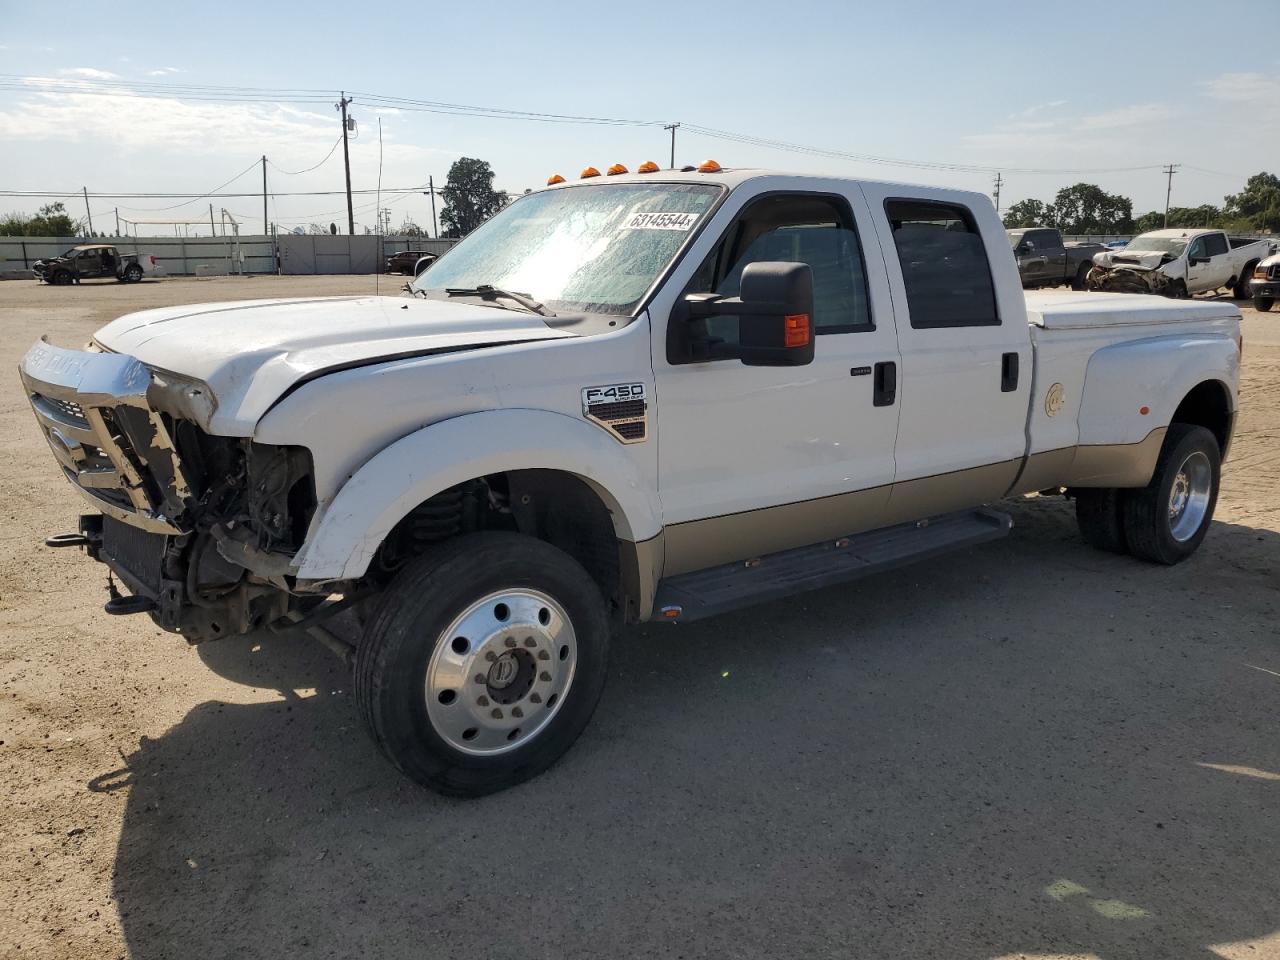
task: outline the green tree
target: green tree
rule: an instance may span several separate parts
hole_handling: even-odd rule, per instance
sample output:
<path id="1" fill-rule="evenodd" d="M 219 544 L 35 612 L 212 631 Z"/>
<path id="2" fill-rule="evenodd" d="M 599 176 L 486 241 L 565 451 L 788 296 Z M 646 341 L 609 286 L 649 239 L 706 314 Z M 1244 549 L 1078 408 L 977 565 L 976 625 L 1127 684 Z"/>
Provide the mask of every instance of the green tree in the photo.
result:
<path id="1" fill-rule="evenodd" d="M 1197 228 L 1218 227 L 1223 226 L 1223 213 L 1219 208 L 1211 204 L 1203 204 L 1197 207 L 1190 208 L 1184 207 L 1171 207 L 1169 211 L 1168 224 L 1169 228 L 1180 227 L 1193 227 Z"/>
<path id="2" fill-rule="evenodd" d="M 1010 206 L 1004 215 L 1003 222 L 1006 227 L 1010 229 L 1051 225 L 1052 210 L 1042 202 L 1034 199 L 1024 199 Z"/>
<path id="3" fill-rule="evenodd" d="M 1109 194 L 1094 184 L 1078 183 L 1059 190 L 1052 205 L 1054 224 L 1065 234 L 1079 235 L 1084 234 L 1127 233 L 1133 229 L 1132 200 L 1117 194 Z"/>
<path id="4" fill-rule="evenodd" d="M 494 174 L 488 162 L 472 158 L 463 157 L 453 163 L 449 171 L 446 184 L 442 191 L 443 205 L 440 217 L 445 236 L 455 238 L 465 236 L 502 208 L 505 198 L 493 189 Z"/>
<path id="5" fill-rule="evenodd" d="M 1135 234 L 1140 234 L 1163 228 L 1164 222 L 1164 214 L 1160 211 L 1151 211 L 1142 215 L 1135 221 L 1134 230 Z"/>
<path id="6" fill-rule="evenodd" d="M 15 212 L 0 219 L 0 236 L 53 237 L 70 237 L 76 235 L 76 225 L 66 213 L 62 201 L 42 206 L 34 217 Z"/>
<path id="7" fill-rule="evenodd" d="M 1225 212 L 1227 216 L 1247 221 L 1253 229 L 1260 230 L 1280 231 L 1280 177 L 1266 172 L 1261 172 L 1250 177 L 1240 193 L 1225 197 Z"/>

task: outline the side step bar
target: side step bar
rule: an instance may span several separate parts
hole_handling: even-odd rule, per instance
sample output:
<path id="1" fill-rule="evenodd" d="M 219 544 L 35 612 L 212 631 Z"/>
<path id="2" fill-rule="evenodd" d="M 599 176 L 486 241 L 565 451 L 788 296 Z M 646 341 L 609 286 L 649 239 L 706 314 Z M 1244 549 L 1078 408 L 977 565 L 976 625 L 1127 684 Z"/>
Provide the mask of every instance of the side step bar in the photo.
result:
<path id="1" fill-rule="evenodd" d="M 957 549 L 961 549 L 1004 537 L 1012 527 L 1012 517 L 986 507 L 953 513 L 767 555 L 759 558 L 666 578 L 658 586 L 652 619 L 668 622 L 686 622 L 852 580 Z"/>

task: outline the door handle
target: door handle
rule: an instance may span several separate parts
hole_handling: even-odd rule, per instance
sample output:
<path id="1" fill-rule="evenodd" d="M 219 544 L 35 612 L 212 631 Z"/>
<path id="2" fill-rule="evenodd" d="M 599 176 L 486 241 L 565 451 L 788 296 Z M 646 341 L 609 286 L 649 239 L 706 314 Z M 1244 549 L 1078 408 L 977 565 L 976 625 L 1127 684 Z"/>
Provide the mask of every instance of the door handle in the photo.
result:
<path id="1" fill-rule="evenodd" d="M 878 407 L 891 405 L 896 402 L 896 362 L 879 362 L 874 365 L 873 378 L 873 405 Z"/>
<path id="2" fill-rule="evenodd" d="M 1019 377 L 1019 355 L 1015 352 L 1007 352 L 1002 355 L 1001 376 L 1001 392 L 1013 392 L 1017 389 Z"/>

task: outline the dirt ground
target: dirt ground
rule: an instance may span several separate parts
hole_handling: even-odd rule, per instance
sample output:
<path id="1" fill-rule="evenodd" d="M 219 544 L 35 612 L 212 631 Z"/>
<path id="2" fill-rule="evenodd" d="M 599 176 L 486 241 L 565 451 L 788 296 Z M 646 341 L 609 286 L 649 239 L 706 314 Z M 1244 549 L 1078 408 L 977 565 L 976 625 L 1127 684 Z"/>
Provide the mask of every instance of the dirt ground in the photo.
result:
<path id="1" fill-rule="evenodd" d="M 618 640 L 601 709 L 577 746 L 549 773 L 518 789 L 474 803 L 445 800 L 409 785 L 376 755 L 359 722 L 340 663 L 312 641 L 295 638 L 232 640 L 193 649 L 139 617 L 106 618 L 103 572 L 76 552 L 44 549 L 44 536 L 74 529 L 81 502 L 59 476 L 28 409 L 13 368 L 38 333 L 76 346 L 100 324 L 128 311 L 180 302 L 370 291 L 372 277 L 179 280 L 48 289 L 29 281 L 0 282 L 0 542 L 0 954 L 3 958 L 446 957 L 1234 958 L 1280 957 L 1280 641 L 1280 314 L 1246 314 L 1242 411 L 1213 530 L 1194 560 L 1170 570 L 1088 550 L 1077 538 L 1070 506 L 1057 499 L 1011 503 L 1017 526 L 1009 539 L 862 582 L 694 625 L 630 629 Z"/>

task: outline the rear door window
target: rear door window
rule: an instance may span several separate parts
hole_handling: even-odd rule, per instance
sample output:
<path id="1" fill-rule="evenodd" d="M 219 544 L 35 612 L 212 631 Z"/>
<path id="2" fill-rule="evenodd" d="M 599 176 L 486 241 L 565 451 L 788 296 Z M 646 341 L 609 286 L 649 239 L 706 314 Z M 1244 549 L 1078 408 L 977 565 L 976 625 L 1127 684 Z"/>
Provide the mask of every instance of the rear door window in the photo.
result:
<path id="1" fill-rule="evenodd" d="M 1210 257 L 1215 257 L 1227 253 L 1228 247 L 1227 241 L 1224 234 L 1211 234 L 1204 238 L 1206 255 Z"/>
<path id="2" fill-rule="evenodd" d="M 994 286 L 984 245 L 971 211 L 962 205 L 930 201 L 889 199 L 885 205 L 899 259 L 906 295 L 911 327 L 919 329 L 999 325 Z"/>

